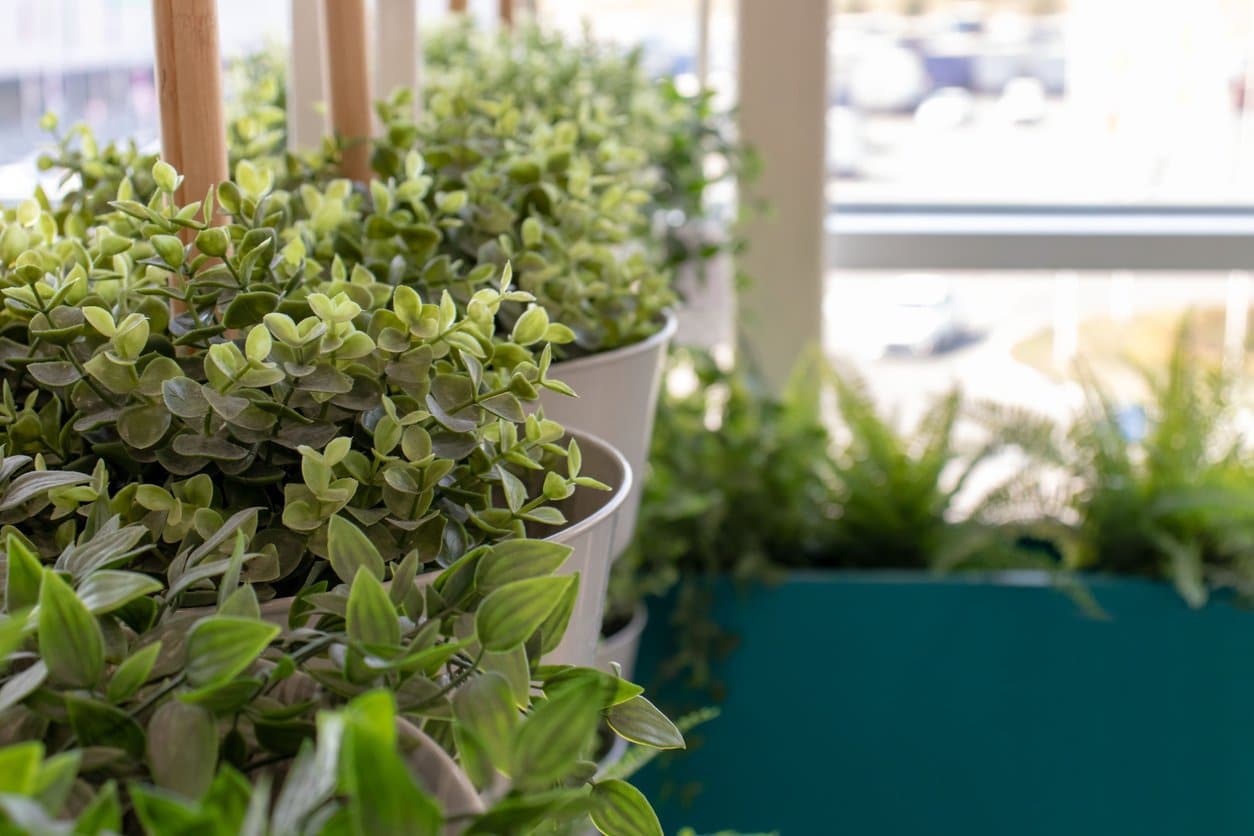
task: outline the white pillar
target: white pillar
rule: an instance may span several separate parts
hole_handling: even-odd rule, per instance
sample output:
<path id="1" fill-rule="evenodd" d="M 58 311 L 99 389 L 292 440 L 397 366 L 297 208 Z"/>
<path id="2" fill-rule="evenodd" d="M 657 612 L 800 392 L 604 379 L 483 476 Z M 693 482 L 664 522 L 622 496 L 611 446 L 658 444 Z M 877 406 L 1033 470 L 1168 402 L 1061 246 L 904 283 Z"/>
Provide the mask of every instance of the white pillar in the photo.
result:
<path id="1" fill-rule="evenodd" d="M 295 151 L 306 150 L 317 147 L 328 132 L 325 109 L 326 95 L 321 3 L 316 0 L 289 0 L 291 20 L 291 42 L 289 56 L 287 91 L 287 125 L 289 149 Z"/>
<path id="2" fill-rule="evenodd" d="M 698 84 L 700 89 L 704 90 L 708 84 L 709 66 L 709 55 L 711 0 L 698 0 L 697 19 L 696 74 Z"/>
<path id="3" fill-rule="evenodd" d="M 416 0 L 376 0 L 374 27 L 375 56 L 374 61 L 375 95 L 381 99 L 387 98 L 399 87 L 416 89 L 418 74 L 418 34 Z"/>
<path id="4" fill-rule="evenodd" d="M 744 227 L 749 247 L 740 264 L 754 284 L 742 295 L 741 314 L 751 353 L 773 386 L 781 387 L 803 349 L 821 344 L 824 228 L 825 140 L 827 88 L 827 0 L 789 0 L 785 2 L 739 0 L 739 111 L 742 138 L 760 154 L 764 166 L 760 179 L 742 189 L 742 202 L 767 201 L 768 213 L 751 213 Z"/>

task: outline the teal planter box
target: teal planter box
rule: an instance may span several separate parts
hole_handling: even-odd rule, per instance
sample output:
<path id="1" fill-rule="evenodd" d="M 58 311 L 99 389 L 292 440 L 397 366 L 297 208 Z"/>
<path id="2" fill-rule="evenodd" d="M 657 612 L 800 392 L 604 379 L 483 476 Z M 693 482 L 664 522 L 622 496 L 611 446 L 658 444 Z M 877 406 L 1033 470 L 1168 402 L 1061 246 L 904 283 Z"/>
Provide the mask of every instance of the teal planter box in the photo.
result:
<path id="1" fill-rule="evenodd" d="M 726 829 L 802 834 L 1005 836 L 1219 836 L 1254 833 L 1254 614 L 1222 601 L 1193 612 L 1166 585 L 1130 579 L 1093 579 L 1088 585 L 1111 619 L 1094 621 L 1053 588 L 991 580 L 888 573 L 833 572 L 792 575 L 779 585 L 737 593 L 727 581 L 715 583 L 715 619 L 742 637 L 740 647 L 716 668 L 727 689 L 721 717 L 692 732 L 691 751 L 660 759 L 640 776 L 669 834 L 686 824 L 703 833 Z M 648 684 L 668 648 L 669 612 L 655 606 L 644 638 L 639 681 Z M 657 692 L 667 707 L 711 704 L 711 699 L 670 686 Z M 675 790 L 698 791 L 685 804 Z"/>

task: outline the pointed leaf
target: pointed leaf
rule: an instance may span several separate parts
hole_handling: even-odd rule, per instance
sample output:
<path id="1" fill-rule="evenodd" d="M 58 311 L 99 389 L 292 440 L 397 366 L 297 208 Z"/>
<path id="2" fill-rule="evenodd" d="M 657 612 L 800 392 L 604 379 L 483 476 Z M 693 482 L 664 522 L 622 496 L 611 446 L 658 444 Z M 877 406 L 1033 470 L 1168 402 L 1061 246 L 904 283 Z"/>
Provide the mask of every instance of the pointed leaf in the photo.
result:
<path id="1" fill-rule="evenodd" d="M 615 779 L 598 782 L 593 786 L 592 793 L 593 808 L 591 814 L 592 821 L 599 831 L 607 836 L 663 836 L 663 831 L 657 816 L 644 794 L 627 782 Z"/>
<path id="2" fill-rule="evenodd" d="M 684 748 L 685 744 L 682 735 L 672 722 L 650 702 L 644 696 L 638 696 L 614 706 L 607 712 L 607 722 L 618 735 L 632 742 L 657 749 L 671 749 Z"/>
<path id="3" fill-rule="evenodd" d="M 200 799 L 212 783 L 217 766 L 218 754 L 218 733 L 212 715 L 204 708 L 177 700 L 168 700 L 159 706 L 148 723 L 147 736 L 147 754 L 152 776 L 158 785 L 174 791 L 192 800 Z"/>
<path id="4" fill-rule="evenodd" d="M 401 629 L 396 610 L 381 581 L 364 566 L 359 568 L 352 584 L 347 605 L 346 628 L 349 638 L 353 641 L 368 645 L 395 646 L 400 643 Z"/>
<path id="5" fill-rule="evenodd" d="M 333 569 L 341 580 L 346 583 L 352 583 L 359 568 L 365 568 L 376 578 L 381 581 L 384 576 L 384 562 L 377 549 L 369 539 L 354 523 L 343 517 L 336 515 L 329 520 L 327 545 L 329 560 Z"/>
<path id="6" fill-rule="evenodd" d="M 187 680 L 192 686 L 199 687 L 222 684 L 234 678 L 250 666 L 280 632 L 280 627 L 264 622 L 229 616 L 214 616 L 202 619 L 193 626 L 187 637 Z"/>
<path id="7" fill-rule="evenodd" d="M 149 576 L 134 572 L 111 570 L 101 570 L 89 575 L 78 588 L 77 593 L 81 602 L 93 614 L 101 614 L 110 612 L 123 606 L 136 598 L 142 597 L 161 590 L 162 586 L 161 582 Z"/>
<path id="8" fill-rule="evenodd" d="M 57 573 L 49 569 L 45 571 L 40 593 L 38 620 L 39 652 L 53 679 L 70 686 L 88 688 L 93 687 L 99 680 L 103 672 L 105 660 L 103 634 L 95 618 Z"/>
<path id="9" fill-rule="evenodd" d="M 490 652 L 506 652 L 524 643 L 550 614 L 576 579 L 572 576 L 534 578 L 516 582 L 497 589 L 486 597 L 480 605 L 475 618 L 476 632 L 483 647 Z"/>
<path id="10" fill-rule="evenodd" d="M 156 641 L 136 651 L 119 665 L 111 677 L 106 693 L 109 700 L 115 704 L 120 703 L 132 696 L 146 683 L 161 650 L 161 641 Z"/>

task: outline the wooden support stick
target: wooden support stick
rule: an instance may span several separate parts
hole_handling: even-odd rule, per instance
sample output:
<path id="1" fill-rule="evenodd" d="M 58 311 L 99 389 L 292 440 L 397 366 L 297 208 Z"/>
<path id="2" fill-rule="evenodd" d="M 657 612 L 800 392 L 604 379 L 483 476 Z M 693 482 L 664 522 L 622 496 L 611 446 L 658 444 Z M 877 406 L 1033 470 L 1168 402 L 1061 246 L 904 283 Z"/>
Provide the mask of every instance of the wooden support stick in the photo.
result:
<path id="1" fill-rule="evenodd" d="M 500 23 L 505 26 L 512 26 L 514 22 L 514 4 L 513 0 L 498 0 L 498 12 Z"/>
<path id="2" fill-rule="evenodd" d="M 364 0 L 324 0 L 324 16 L 331 124 L 334 132 L 348 142 L 343 158 L 342 174 L 361 183 L 370 179 L 371 93 L 366 51 L 366 20 Z"/>
<path id="3" fill-rule="evenodd" d="M 184 179 L 176 197 L 180 204 L 203 200 L 209 189 L 229 177 L 223 102 L 216 0 L 153 0 L 156 73 L 160 114 L 163 157 L 183 175 Z"/>
<path id="4" fill-rule="evenodd" d="M 468 4 L 467 0 L 449 0 L 449 11 L 455 13 L 466 13 L 467 11 Z"/>

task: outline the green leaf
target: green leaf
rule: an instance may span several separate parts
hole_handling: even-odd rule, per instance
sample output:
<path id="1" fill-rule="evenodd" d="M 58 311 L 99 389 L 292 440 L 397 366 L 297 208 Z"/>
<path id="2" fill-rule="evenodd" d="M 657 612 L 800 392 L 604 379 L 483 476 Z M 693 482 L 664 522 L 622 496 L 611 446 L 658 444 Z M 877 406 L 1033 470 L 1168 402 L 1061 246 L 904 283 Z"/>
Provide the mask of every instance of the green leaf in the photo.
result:
<path id="1" fill-rule="evenodd" d="M 74 365 L 67 361 L 50 361 L 46 362 L 31 363 L 26 367 L 32 377 L 42 385 L 55 388 L 71 385 L 81 379 L 82 375 Z"/>
<path id="2" fill-rule="evenodd" d="M 443 825 L 443 817 L 437 804 L 414 780 L 396 748 L 393 698 L 388 692 L 373 692 L 355 699 L 346 713 L 346 727 L 342 743 L 341 774 L 345 790 L 350 797 L 369 801 L 350 805 L 354 834 L 388 834 L 392 836 L 439 836 Z"/>
<path id="3" fill-rule="evenodd" d="M 275 311 L 279 303 L 279 298 L 276 294 L 268 292 L 248 292 L 237 295 L 226 308 L 223 318 L 223 324 L 232 329 L 241 329 L 261 323 L 266 315 Z"/>
<path id="4" fill-rule="evenodd" d="M 0 511 L 11 510 L 37 497 L 45 496 L 47 492 L 55 488 L 85 483 L 91 480 L 89 475 L 70 471 L 32 471 L 17 477 L 11 482 L 0 500 Z"/>
<path id="5" fill-rule="evenodd" d="M 26 627 L 30 613 L 29 609 L 24 609 L 9 615 L 0 613 L 0 672 L 5 668 L 4 661 L 8 655 L 21 646 L 26 641 Z"/>
<path id="6" fill-rule="evenodd" d="M 33 605 L 38 601 L 42 582 L 43 568 L 36 554 L 27 547 L 20 537 L 10 534 L 7 539 L 7 564 L 5 594 L 5 608 L 7 612 L 12 613 Z"/>
<path id="7" fill-rule="evenodd" d="M 53 570 L 45 569 L 39 599 L 38 628 L 39 652 L 53 679 L 73 687 L 91 688 L 98 682 L 103 672 L 105 661 L 104 640 L 100 625 L 65 581 Z"/>
<path id="8" fill-rule="evenodd" d="M 177 236 L 169 235 L 154 235 L 149 240 L 154 249 L 165 263 L 176 270 L 182 266 L 185 255 L 184 245 Z"/>
<path id="9" fill-rule="evenodd" d="M 486 594 L 511 583 L 531 578 L 551 575 L 566 561 L 573 549 L 569 546 L 542 540 L 524 539 L 515 539 L 501 542 L 492 546 L 491 551 L 480 560 L 475 572 L 475 584 L 480 591 Z"/>
<path id="10" fill-rule="evenodd" d="M 197 233 L 194 243 L 197 249 L 202 253 L 217 258 L 225 255 L 229 246 L 229 238 L 225 230 L 220 227 L 209 227 Z"/>
<path id="11" fill-rule="evenodd" d="M 116 668 L 107 687 L 106 693 L 109 700 L 117 705 L 135 694 L 146 683 L 160 652 L 162 645 L 160 641 L 156 641 L 133 653 Z"/>
<path id="12" fill-rule="evenodd" d="M 201 619 L 190 630 L 187 640 L 187 680 L 192 686 L 199 687 L 222 684 L 234 678 L 250 666 L 280 632 L 280 627 L 264 622 L 229 616 L 213 616 Z"/>
<path id="13" fill-rule="evenodd" d="M 650 702 L 644 696 L 638 696 L 614 706 L 607 712 L 607 722 L 618 735 L 634 743 L 656 749 L 676 749 L 685 747 L 683 736 L 672 722 Z"/>
<path id="14" fill-rule="evenodd" d="M 48 668 L 42 660 L 36 662 L 20 673 L 9 678 L 0 689 L 0 713 L 19 703 L 42 685 L 48 676 Z"/>
<path id="15" fill-rule="evenodd" d="M 146 596 L 162 589 L 161 582 L 149 576 L 134 572 L 111 570 L 101 570 L 91 574 L 82 582 L 77 591 L 79 599 L 90 612 L 97 615 L 110 612 L 123 606 L 136 598 Z"/>
<path id="16" fill-rule="evenodd" d="M 317 718 L 316 750 L 307 739 L 293 761 L 288 775 L 276 800 L 273 815 L 273 828 L 275 833 L 297 832 L 305 817 L 331 796 L 336 786 L 341 745 L 345 722 L 342 714 L 322 711 Z"/>
<path id="17" fill-rule="evenodd" d="M 75 580 L 80 580 L 97 571 L 123 562 L 129 559 L 135 546 L 147 535 L 147 529 L 141 525 L 132 525 L 96 534 L 83 542 L 69 548 L 59 556 L 55 566 L 56 570 L 70 573 Z"/>
<path id="18" fill-rule="evenodd" d="M 74 750 L 52 756 L 43 763 L 35 782 L 34 794 L 43 808 L 53 814 L 62 810 L 76 780 L 82 759 L 82 752 Z"/>
<path id="19" fill-rule="evenodd" d="M 347 604 L 346 629 L 350 640 L 366 645 L 395 646 L 400 643 L 401 629 L 396 610 L 383 583 L 364 566 L 359 568 L 352 584 Z"/>
<path id="20" fill-rule="evenodd" d="M 198 828 L 205 828 L 207 824 L 195 808 L 185 800 L 170 791 L 148 786 L 138 783 L 131 783 L 129 787 L 129 793 L 135 816 L 139 819 L 145 834 L 156 836 L 160 834 L 189 833 L 198 832 Z"/>
<path id="21" fill-rule="evenodd" d="M 337 515 L 329 520 L 327 544 L 329 561 L 337 576 L 345 583 L 352 583 L 359 569 L 364 568 L 381 582 L 384 576 L 384 562 L 376 547 L 356 525 L 347 519 Z"/>
<path id="22" fill-rule="evenodd" d="M 64 696 L 69 721 L 80 746 L 102 746 L 120 749 L 137 759 L 143 757 L 144 745 L 144 732 L 137 722 L 121 709 L 101 701 L 82 697 L 71 693 Z"/>
<path id="23" fill-rule="evenodd" d="M 564 689 L 560 694 L 537 704 L 530 715 L 515 734 L 512 749 L 512 774 L 516 781 L 530 787 L 541 788 L 557 782 L 572 772 L 581 758 L 588 754 L 595 740 L 601 714 L 597 689 L 591 683 L 584 687 Z"/>
<path id="24" fill-rule="evenodd" d="M 660 822 L 644 794 L 627 782 L 616 779 L 597 782 L 592 789 L 593 808 L 591 812 L 592 821 L 599 831 L 607 836 L 664 836 Z"/>
<path id="25" fill-rule="evenodd" d="M 171 194 L 177 189 L 180 179 L 174 167 L 170 164 L 162 160 L 158 160 L 154 165 L 152 170 L 152 174 L 154 181 L 160 189 Z"/>
<path id="26" fill-rule="evenodd" d="M 218 752 L 218 733 L 212 715 L 203 708 L 177 700 L 168 700 L 159 706 L 148 723 L 147 734 L 147 756 L 153 778 L 159 786 L 175 791 L 192 800 L 200 799 L 210 786 L 217 770 Z"/>
<path id="27" fill-rule="evenodd" d="M 163 405 L 139 405 L 125 410 L 118 416 L 117 423 L 118 435 L 129 445 L 138 449 L 146 449 L 158 443 L 169 429 L 171 422 L 171 412 Z"/>
<path id="28" fill-rule="evenodd" d="M 579 585 L 577 581 L 566 589 L 561 598 L 540 626 L 540 656 L 550 653 L 557 648 L 565 634 L 576 604 L 579 590 Z M 575 574 L 576 579 L 580 576 Z"/>
<path id="29" fill-rule="evenodd" d="M 185 419 L 194 420 L 207 416 L 211 408 L 202 391 L 201 385 L 190 378 L 182 377 L 163 381 L 162 386 L 162 395 L 165 406 L 171 413 Z"/>
<path id="30" fill-rule="evenodd" d="M 506 652 L 524 643 L 550 614 L 576 579 L 575 576 L 534 578 L 517 582 L 498 588 L 485 598 L 476 613 L 475 623 L 477 635 L 482 646 L 488 651 Z"/>
<path id="31" fill-rule="evenodd" d="M 519 708 L 530 706 L 531 672 L 527 652 L 525 646 L 520 646 L 506 653 L 485 653 L 481 663 L 484 670 L 498 673 L 508 681 L 516 704 Z"/>
<path id="32" fill-rule="evenodd" d="M 115 783 L 111 779 L 99 790 L 79 815 L 75 823 L 75 832 L 87 836 L 97 836 L 97 834 L 118 833 L 122 832 L 122 810 L 119 802 Z"/>
<path id="33" fill-rule="evenodd" d="M 44 755 L 44 747 L 42 743 L 34 741 L 10 745 L 0 748 L 0 793 L 8 793 L 20 795 L 30 795 L 34 790 L 35 784 Z"/>
<path id="34" fill-rule="evenodd" d="M 544 308 L 537 305 L 527 309 L 516 321 L 511 333 L 511 339 L 516 343 L 524 346 L 531 345 L 542 340 L 549 325 L 547 312 Z"/>
<path id="35" fill-rule="evenodd" d="M 569 821 L 572 815 L 580 813 L 591 802 L 585 789 L 563 789 L 510 795 L 493 805 L 490 811 L 476 818 L 465 832 L 467 836 L 499 836 L 503 834 L 533 833 L 542 822 L 553 822 L 558 824 Z"/>
<path id="36" fill-rule="evenodd" d="M 499 674 L 490 672 L 476 676 L 457 690 L 452 701 L 454 714 L 458 721 L 471 731 L 486 750 L 493 766 L 505 770 L 509 769 L 514 731 L 520 723 L 521 718 L 508 681 Z"/>
<path id="37" fill-rule="evenodd" d="M 240 710 L 254 698 L 264 685 L 263 681 L 254 677 L 240 677 L 216 685 L 212 685 L 179 693 L 178 698 L 187 703 L 197 705 L 217 714 L 231 714 Z"/>

